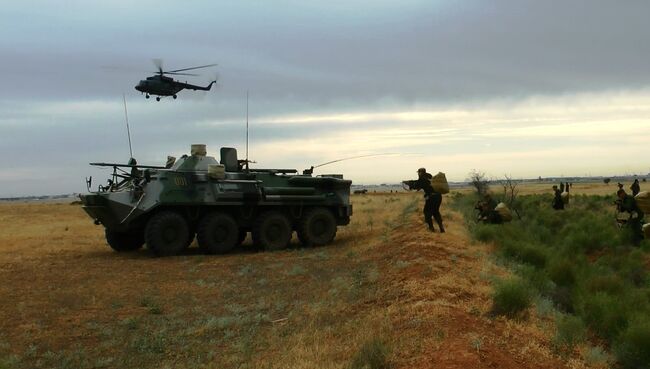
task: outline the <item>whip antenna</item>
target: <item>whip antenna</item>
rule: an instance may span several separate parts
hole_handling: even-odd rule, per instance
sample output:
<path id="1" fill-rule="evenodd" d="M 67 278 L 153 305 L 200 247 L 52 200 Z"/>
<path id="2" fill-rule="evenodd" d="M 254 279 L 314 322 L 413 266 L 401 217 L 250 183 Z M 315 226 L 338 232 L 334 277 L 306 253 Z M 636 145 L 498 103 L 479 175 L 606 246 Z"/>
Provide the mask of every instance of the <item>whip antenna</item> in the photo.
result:
<path id="1" fill-rule="evenodd" d="M 249 93 L 247 89 L 246 98 L 247 96 L 246 103 L 246 165 L 247 171 L 249 168 Z"/>
<path id="2" fill-rule="evenodd" d="M 130 154 L 130 158 L 133 158 L 132 148 L 129 123 L 128 117 L 127 106 L 124 92 L 123 94 L 123 101 L 124 105 L 125 117 L 127 132 L 129 146 Z"/>
<path id="3" fill-rule="evenodd" d="M 371 157 L 383 156 L 402 155 L 398 153 L 381 153 L 379 154 L 372 154 L 355 156 L 343 158 L 331 161 L 314 166 L 313 168 L 316 168 L 324 166 L 330 164 L 342 161 L 350 160 L 355 159 Z"/>

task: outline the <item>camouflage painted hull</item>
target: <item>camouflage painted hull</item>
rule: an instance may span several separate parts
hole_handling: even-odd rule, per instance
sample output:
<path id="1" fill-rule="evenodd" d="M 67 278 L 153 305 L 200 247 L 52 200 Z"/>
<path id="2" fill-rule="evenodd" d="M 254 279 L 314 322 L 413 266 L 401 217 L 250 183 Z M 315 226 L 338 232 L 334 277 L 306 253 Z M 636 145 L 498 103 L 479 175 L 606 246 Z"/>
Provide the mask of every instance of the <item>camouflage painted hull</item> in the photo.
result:
<path id="1" fill-rule="evenodd" d="M 226 214 L 237 222 L 240 231 L 252 231 L 262 214 L 272 211 L 282 214 L 297 231 L 304 217 L 315 209 L 325 209 L 332 214 L 337 226 L 349 224 L 352 211 L 350 200 L 351 181 L 343 179 L 340 175 L 315 177 L 310 174 L 299 174 L 294 170 L 244 170 L 232 164 L 217 177 L 210 174 L 208 167 L 221 165 L 211 156 L 193 155 L 183 157 L 170 168 L 150 168 L 141 170 L 133 166 L 130 175 L 119 175 L 105 187 L 100 187 L 99 191 L 82 195 L 83 208 L 94 221 L 112 232 L 130 232 L 144 229 L 152 216 L 163 210 L 172 211 L 182 216 L 193 232 L 208 214 L 219 212 Z"/>

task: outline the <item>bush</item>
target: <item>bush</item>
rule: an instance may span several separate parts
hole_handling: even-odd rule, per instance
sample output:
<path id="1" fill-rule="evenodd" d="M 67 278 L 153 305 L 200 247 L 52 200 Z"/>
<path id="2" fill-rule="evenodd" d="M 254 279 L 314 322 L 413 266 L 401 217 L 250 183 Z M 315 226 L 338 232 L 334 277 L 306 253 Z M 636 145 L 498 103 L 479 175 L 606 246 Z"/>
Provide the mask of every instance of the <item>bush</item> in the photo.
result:
<path id="1" fill-rule="evenodd" d="M 619 296 L 612 296 L 601 292 L 595 293 L 597 294 L 584 296 L 580 309 L 580 313 L 587 324 L 595 333 L 611 342 L 621 332 L 627 327 L 628 321 L 628 310 L 624 300 Z"/>
<path id="2" fill-rule="evenodd" d="M 556 323 L 557 327 L 557 331 L 553 341 L 554 345 L 560 349 L 569 351 L 572 350 L 575 345 L 584 341 L 586 334 L 586 329 L 584 324 L 580 318 L 572 315 L 563 315 Z"/>
<path id="3" fill-rule="evenodd" d="M 509 239 L 505 239 L 501 241 L 500 253 L 506 258 L 516 260 L 519 262 L 541 268 L 545 266 L 547 257 L 545 252 L 541 247 L 534 244 L 521 242 L 521 241 Z"/>
<path id="4" fill-rule="evenodd" d="M 590 292 L 604 292 L 612 295 L 616 294 L 624 289 L 624 283 L 622 279 L 616 275 L 610 273 L 606 275 L 598 275 L 591 278 L 587 283 L 587 287 Z"/>
<path id="5" fill-rule="evenodd" d="M 495 286 L 492 313 L 512 316 L 519 314 L 529 306 L 531 290 L 551 300 L 558 309 L 576 315 L 559 320 L 555 341 L 558 347 L 568 347 L 584 339 L 587 330 L 597 340 L 604 340 L 617 356 L 624 368 L 650 368 L 650 281 L 647 262 L 650 249 L 650 240 L 644 240 L 639 248 L 632 246 L 630 232 L 620 231 L 613 223 L 613 196 L 594 196 L 580 195 L 572 197 L 571 206 L 561 213 L 551 208 L 552 194 L 519 196 L 523 216 L 519 221 L 501 225 L 474 224 L 471 210 L 477 198 L 458 197 L 456 204 L 467 218 L 471 230 L 476 240 L 494 242 L 501 257 L 517 263 L 509 263 L 523 280 L 506 281 Z M 601 362 L 609 362 L 608 356 L 595 348 L 594 355 Z M 631 325 L 631 317 L 644 317 L 636 319 Z"/>
<path id="6" fill-rule="evenodd" d="M 544 251 L 540 249 L 533 246 L 525 246 L 521 251 L 519 258 L 521 262 L 532 265 L 539 268 L 543 268 L 546 264 L 546 255 Z"/>
<path id="7" fill-rule="evenodd" d="M 354 356 L 350 365 L 350 369 L 386 369 L 390 368 L 388 360 L 389 351 L 385 344 L 380 339 L 375 338 L 366 342 L 365 342 Z"/>
<path id="8" fill-rule="evenodd" d="M 549 278 L 545 271 L 541 269 L 535 267 L 531 265 L 521 265 L 517 270 L 517 274 L 527 281 L 529 285 L 541 294 L 547 296 L 552 292 L 555 287 L 555 285 Z"/>
<path id="9" fill-rule="evenodd" d="M 503 281 L 497 283 L 493 297 L 492 315 L 504 315 L 510 317 L 515 317 L 520 314 L 531 306 L 532 297 L 529 291 L 529 286 L 520 279 L 513 279 L 509 280 Z"/>
<path id="10" fill-rule="evenodd" d="M 623 331 L 614 348 L 615 355 L 623 368 L 647 368 L 650 362 L 650 319 L 646 316 L 634 320 L 625 331 Z"/>
<path id="11" fill-rule="evenodd" d="M 495 241 L 498 237 L 499 228 L 492 225 L 481 224 L 477 224 L 474 230 L 474 236 L 476 240 L 483 242 L 488 242 Z"/>
<path id="12" fill-rule="evenodd" d="M 574 305 L 574 301 L 573 294 L 570 288 L 561 286 L 556 288 L 548 295 L 554 303 L 557 308 L 562 311 L 568 313 L 574 313 L 575 310 Z"/>
<path id="13" fill-rule="evenodd" d="M 569 287 L 574 285 L 576 280 L 576 273 L 574 269 L 574 264 L 566 260 L 563 259 L 556 262 L 550 266 L 548 271 L 550 279 L 557 285 L 563 287 Z"/>

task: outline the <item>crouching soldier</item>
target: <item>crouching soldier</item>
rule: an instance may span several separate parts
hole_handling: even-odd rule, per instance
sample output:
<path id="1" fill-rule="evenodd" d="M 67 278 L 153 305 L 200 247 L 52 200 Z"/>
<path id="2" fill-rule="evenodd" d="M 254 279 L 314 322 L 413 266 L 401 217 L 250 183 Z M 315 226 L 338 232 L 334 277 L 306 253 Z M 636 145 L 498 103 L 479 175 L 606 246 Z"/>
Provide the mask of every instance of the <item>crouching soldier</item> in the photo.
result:
<path id="1" fill-rule="evenodd" d="M 619 212 L 626 212 L 630 214 L 626 224 L 632 231 L 632 240 L 635 245 L 639 244 L 643 238 L 643 233 L 642 228 L 644 213 L 638 206 L 634 197 L 628 195 L 622 188 L 617 191 L 618 202 L 617 200 L 617 207 Z"/>
<path id="2" fill-rule="evenodd" d="M 418 176 L 418 180 L 404 181 L 403 183 L 408 186 L 410 190 L 418 190 L 422 189 L 424 192 L 425 203 L 423 211 L 425 223 L 427 224 L 430 231 L 435 232 L 432 220 L 434 217 L 442 233 L 446 232 L 445 231 L 439 209 L 442 201 L 442 195 L 434 190 L 431 184 L 432 175 L 426 172 L 426 168 L 419 168 L 417 172 Z"/>
<path id="3" fill-rule="evenodd" d="M 496 201 L 493 200 L 489 194 L 486 194 L 483 200 L 478 202 L 475 207 L 478 211 L 477 221 L 492 224 L 501 224 L 503 221 L 499 212 L 495 209 L 497 205 Z"/>
<path id="4" fill-rule="evenodd" d="M 564 203 L 562 197 L 562 193 L 563 192 L 558 189 L 557 185 L 553 185 L 552 187 L 554 192 L 554 197 L 552 205 L 553 209 L 558 210 L 563 210 L 564 208 Z"/>

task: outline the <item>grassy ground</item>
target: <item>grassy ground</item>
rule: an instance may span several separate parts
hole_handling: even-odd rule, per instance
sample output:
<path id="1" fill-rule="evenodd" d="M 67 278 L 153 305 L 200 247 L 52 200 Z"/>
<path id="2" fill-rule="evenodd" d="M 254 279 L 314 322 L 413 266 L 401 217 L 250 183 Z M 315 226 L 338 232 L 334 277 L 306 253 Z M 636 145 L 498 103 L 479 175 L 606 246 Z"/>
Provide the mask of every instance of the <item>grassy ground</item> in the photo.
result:
<path id="1" fill-rule="evenodd" d="M 571 192 L 584 193 L 573 196 L 566 210 L 557 212 L 551 209 L 552 194 L 520 196 L 518 204 L 522 218 L 505 225 L 486 225 L 473 222 L 473 205 L 477 198 L 471 195 L 457 196 L 456 207 L 464 213 L 473 236 L 480 241 L 493 243 L 501 260 L 521 278 L 506 287 L 497 286 L 497 292 L 502 287 L 504 296 L 495 306 L 512 311 L 525 295 L 536 296 L 538 306 L 550 306 L 557 325 L 554 343 L 558 352 L 570 353 L 578 350 L 596 355 L 605 365 L 615 359 L 625 368 L 647 368 L 650 362 L 650 281 L 648 274 L 650 264 L 650 242 L 646 240 L 636 247 L 631 243 L 631 232 L 626 229 L 619 230 L 615 224 L 612 187 L 595 185 L 587 191 L 578 189 Z"/>
<path id="2" fill-rule="evenodd" d="M 480 367 L 519 368 L 580 368 L 586 365 L 581 354 L 559 357 L 552 346 L 552 319 L 531 309 L 526 320 L 514 320 L 491 316 L 491 280 L 504 277 L 507 272 L 491 263 L 487 246 L 469 241 L 462 215 L 442 207 L 448 233 L 434 235 L 425 231 L 420 219 L 421 196 L 417 194 L 380 194 L 353 196 L 355 212 L 350 226 L 341 228 L 333 246 L 306 249 L 297 247 L 279 252 L 259 252 L 247 244 L 237 252 L 223 256 L 203 256 L 195 248 L 183 256 L 153 259 L 146 250 L 128 254 L 113 253 L 105 244 L 101 227 L 96 227 L 77 205 L 61 204 L 5 204 L 0 206 L 0 280 L 0 368 L 383 368 L 457 368 Z"/>

